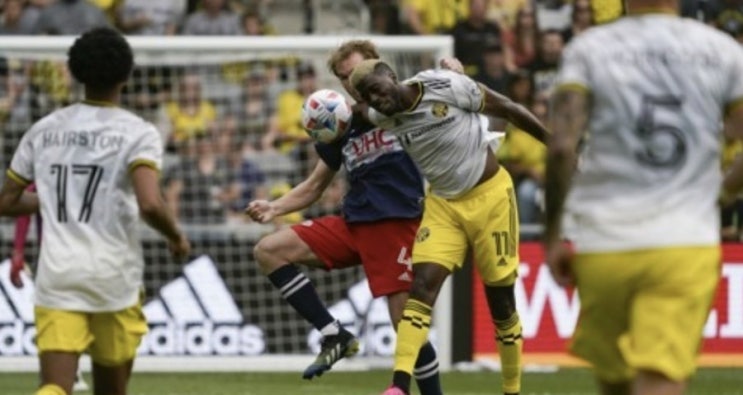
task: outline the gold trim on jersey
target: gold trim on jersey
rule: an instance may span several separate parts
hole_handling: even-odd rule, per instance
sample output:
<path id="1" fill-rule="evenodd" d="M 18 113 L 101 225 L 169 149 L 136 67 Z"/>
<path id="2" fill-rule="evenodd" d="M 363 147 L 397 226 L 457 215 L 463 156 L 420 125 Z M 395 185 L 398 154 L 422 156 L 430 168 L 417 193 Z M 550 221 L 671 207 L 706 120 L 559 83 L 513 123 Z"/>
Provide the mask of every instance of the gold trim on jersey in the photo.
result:
<path id="1" fill-rule="evenodd" d="M 589 92 L 590 94 L 590 88 L 582 84 L 578 83 L 566 83 L 558 86 L 554 89 L 554 92 L 561 91 L 575 91 L 588 94 Z"/>
<path id="2" fill-rule="evenodd" d="M 404 111 L 407 112 L 411 112 L 415 110 L 417 108 L 421 101 L 424 93 L 424 86 L 422 82 L 420 81 L 415 81 L 419 88 L 419 92 L 417 97 L 411 107 Z"/>
<path id="3" fill-rule="evenodd" d="M 102 101 L 96 100 L 86 99 L 81 102 L 84 104 L 100 107 L 114 107 L 118 106 L 115 103 L 107 101 Z"/>
<path id="4" fill-rule="evenodd" d="M 724 113 L 725 115 L 729 115 L 729 114 L 743 106 L 743 97 L 741 97 L 733 100 L 726 104 Z"/>
<path id="5" fill-rule="evenodd" d="M 33 182 L 30 180 L 28 180 L 20 175 L 16 172 L 11 169 L 8 169 L 6 173 L 9 178 L 10 178 L 19 184 L 23 186 L 27 186 L 31 184 Z"/>
<path id="6" fill-rule="evenodd" d="M 146 159 L 135 159 L 128 167 L 128 172 L 130 173 L 134 171 L 137 167 L 143 166 L 151 168 L 159 172 L 160 170 L 157 165 L 155 161 L 150 160 Z"/>

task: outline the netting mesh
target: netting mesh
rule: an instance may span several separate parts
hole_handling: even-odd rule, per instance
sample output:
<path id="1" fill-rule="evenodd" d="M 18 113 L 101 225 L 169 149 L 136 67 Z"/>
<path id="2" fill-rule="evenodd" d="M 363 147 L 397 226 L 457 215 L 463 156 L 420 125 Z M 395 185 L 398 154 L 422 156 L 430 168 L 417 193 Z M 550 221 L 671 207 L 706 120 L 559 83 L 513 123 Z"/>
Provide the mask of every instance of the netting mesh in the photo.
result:
<path id="1" fill-rule="evenodd" d="M 192 240 L 194 255 L 209 257 L 186 265 L 171 260 L 165 241 L 143 226 L 142 234 L 146 261 L 146 291 L 145 310 L 152 330 L 141 351 L 146 354 L 216 354 L 307 353 L 319 339 L 311 329 L 281 298 L 258 269 L 251 250 L 261 235 L 307 218 L 338 212 L 346 186 L 341 174 L 317 203 L 303 212 L 285 216 L 266 226 L 249 222 L 240 213 L 250 199 L 278 197 L 309 174 L 318 158 L 298 123 L 302 98 L 318 88 L 342 88 L 325 67 L 325 59 L 335 45 L 317 45 L 301 51 L 265 45 L 257 49 L 220 48 L 217 40 L 214 47 L 189 50 L 187 45 L 171 46 L 164 41 L 145 50 L 134 45 L 137 66 L 121 97 L 121 105 L 157 125 L 166 147 L 162 181 L 164 195 Z M 56 109 L 82 99 L 82 87 L 71 79 L 64 62 L 66 45 L 40 51 L 0 51 L 0 121 L 3 125 L 1 162 L 5 170 L 23 133 L 37 120 Z M 392 332 L 386 319 L 386 308 L 371 301 L 360 268 L 334 272 L 312 271 L 307 272 L 323 298 L 341 320 L 368 339 L 374 337 L 376 345 L 366 345 L 366 355 L 389 355 Z M 419 69 L 432 66 L 438 48 L 421 46 L 418 50 L 381 48 L 383 57 L 397 66 L 400 76 L 408 76 Z M 3 219 L 0 256 L 11 256 L 13 223 Z M 37 243 L 32 231 L 26 249 L 27 262 L 37 261 Z"/>

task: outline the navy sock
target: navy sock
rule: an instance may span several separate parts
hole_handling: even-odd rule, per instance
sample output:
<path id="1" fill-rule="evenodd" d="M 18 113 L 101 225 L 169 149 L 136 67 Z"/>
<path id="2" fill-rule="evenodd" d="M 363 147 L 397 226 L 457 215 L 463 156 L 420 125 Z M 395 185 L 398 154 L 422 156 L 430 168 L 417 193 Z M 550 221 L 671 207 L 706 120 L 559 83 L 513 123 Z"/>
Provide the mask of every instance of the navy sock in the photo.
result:
<path id="1" fill-rule="evenodd" d="M 267 276 L 270 281 L 280 292 L 283 298 L 306 320 L 311 323 L 317 330 L 321 331 L 336 321 L 324 305 L 311 282 L 297 267 L 292 264 L 288 264 L 277 269 Z"/>
<path id="2" fill-rule="evenodd" d="M 415 365 L 414 376 L 421 395 L 442 395 L 442 391 L 439 374 L 438 370 L 439 366 L 435 349 L 430 342 L 426 342 L 420 350 Z"/>

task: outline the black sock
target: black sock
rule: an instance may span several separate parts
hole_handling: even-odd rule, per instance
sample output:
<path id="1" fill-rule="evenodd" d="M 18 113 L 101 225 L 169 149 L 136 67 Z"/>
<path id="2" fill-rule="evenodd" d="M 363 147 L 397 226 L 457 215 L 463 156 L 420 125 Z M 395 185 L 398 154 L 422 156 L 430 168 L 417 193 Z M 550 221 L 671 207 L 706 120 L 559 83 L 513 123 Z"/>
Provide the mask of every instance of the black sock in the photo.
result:
<path id="1" fill-rule="evenodd" d="M 406 394 L 410 394 L 410 389 L 411 375 L 405 372 L 401 371 L 394 371 L 393 376 L 393 385 L 403 390 Z"/>
<path id="2" fill-rule="evenodd" d="M 441 395 L 442 393 L 438 368 L 439 366 L 435 349 L 431 343 L 427 342 L 420 350 L 416 361 L 414 373 L 415 379 L 421 395 Z"/>
<path id="3" fill-rule="evenodd" d="M 311 323 L 319 331 L 336 321 L 327 309 L 320 299 L 311 281 L 300 271 L 292 263 L 278 268 L 267 276 L 272 283 L 280 292 L 283 298 L 306 320 Z"/>

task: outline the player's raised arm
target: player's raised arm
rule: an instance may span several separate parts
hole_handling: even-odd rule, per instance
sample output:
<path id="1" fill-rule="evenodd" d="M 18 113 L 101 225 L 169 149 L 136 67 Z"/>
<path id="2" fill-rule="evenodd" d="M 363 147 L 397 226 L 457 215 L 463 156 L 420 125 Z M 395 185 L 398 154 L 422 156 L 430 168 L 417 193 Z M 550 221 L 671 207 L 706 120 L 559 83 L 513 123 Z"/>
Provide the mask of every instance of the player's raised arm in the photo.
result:
<path id="1" fill-rule="evenodd" d="M 513 101 L 509 98 L 494 91 L 488 88 L 482 84 L 478 83 L 483 95 L 483 101 L 480 112 L 487 115 L 503 118 L 514 125 L 530 134 L 542 143 L 546 144 L 549 134 L 545 126 L 541 123 L 537 117 L 520 104 Z"/>

